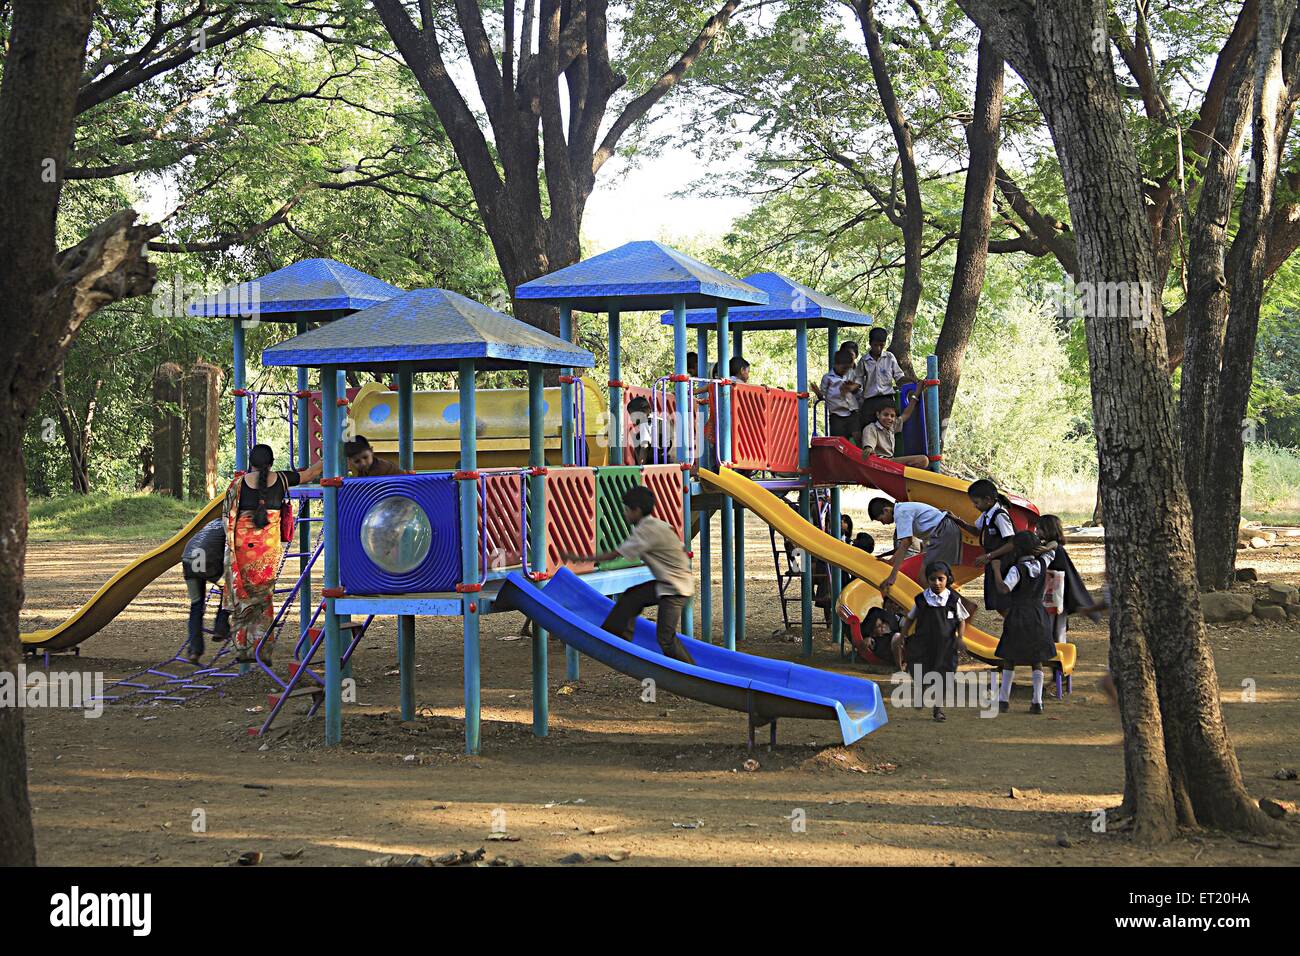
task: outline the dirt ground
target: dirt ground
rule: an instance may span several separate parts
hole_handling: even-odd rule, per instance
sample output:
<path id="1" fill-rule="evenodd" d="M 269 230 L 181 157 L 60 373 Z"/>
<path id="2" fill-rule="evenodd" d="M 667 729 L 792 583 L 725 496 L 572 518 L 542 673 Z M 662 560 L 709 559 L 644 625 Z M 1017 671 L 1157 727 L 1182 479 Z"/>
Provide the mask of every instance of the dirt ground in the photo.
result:
<path id="1" fill-rule="evenodd" d="M 623 862 L 592 860 L 593 866 L 803 864 L 1300 865 L 1300 832 L 1282 849 L 1194 834 L 1156 851 L 1135 847 L 1123 833 L 1093 833 L 1091 811 L 1119 803 L 1123 769 L 1116 712 L 1097 689 L 1105 664 L 1105 630 L 1084 620 L 1070 630 L 1081 651 L 1072 697 L 1047 700 L 1045 716 L 1028 715 L 1028 673 L 1020 675 L 1011 712 L 991 720 L 962 709 L 937 725 L 926 712 L 891 708 L 889 724 L 850 747 L 841 747 L 831 722 L 783 721 L 777 748 L 745 752 L 745 717 L 661 693 L 655 703 L 642 702 L 640 683 L 584 658 L 580 683 L 565 683 L 563 646 L 550 645 L 551 736 L 531 736 L 530 641 L 516 637 L 521 618 L 506 613 L 485 619 L 482 640 L 483 753 L 464 756 L 460 621 L 422 618 L 417 621 L 417 719 L 406 726 L 399 721 L 394 621 L 376 620 L 354 661 L 359 703 L 345 708 L 343 746 L 324 748 L 321 719 L 300 722 L 269 744 L 246 733 L 263 718 L 268 682 L 251 676 L 184 706 L 111 706 L 96 720 L 70 710 L 28 710 L 27 739 L 40 861 L 66 865 L 223 865 L 247 850 L 263 852 L 263 866 L 355 864 L 480 848 L 526 864 L 552 864 L 571 854 L 624 856 Z M 1300 767 L 1300 628 L 1251 622 L 1210 628 L 1226 716 L 1250 792 L 1284 801 L 1300 801 L 1300 782 L 1273 780 L 1275 770 Z M 184 637 L 185 595 L 179 572 L 151 585 L 114 623 L 84 645 L 81 657 L 55 656 L 51 668 L 102 671 L 110 681 L 170 655 Z M 30 544 L 23 630 L 57 623 L 128 559 L 148 545 Z M 743 651 L 796 660 L 800 646 L 783 635 L 767 529 L 749 520 L 748 631 Z M 1300 546 L 1249 553 L 1241 563 L 1257 568 L 1261 579 L 1300 584 Z M 842 661 L 819 620 L 813 665 L 876 678 L 889 693 L 889 677 Z M 1091 585 L 1099 584 L 1100 548 L 1076 544 L 1071 552 Z M 1244 681 L 1254 681 L 1255 700 L 1243 701 Z M 511 840 L 487 840 L 502 824 Z M 997 630 L 983 611 L 975 623 Z"/>

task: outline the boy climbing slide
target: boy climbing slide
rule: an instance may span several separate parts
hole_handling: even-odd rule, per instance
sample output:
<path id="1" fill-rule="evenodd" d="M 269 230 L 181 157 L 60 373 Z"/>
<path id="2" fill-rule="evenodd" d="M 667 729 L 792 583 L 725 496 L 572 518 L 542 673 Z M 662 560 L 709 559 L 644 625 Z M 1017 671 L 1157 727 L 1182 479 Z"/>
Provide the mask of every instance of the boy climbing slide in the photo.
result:
<path id="1" fill-rule="evenodd" d="M 677 636 L 683 609 L 694 592 L 694 580 L 688 557 L 682 542 L 669 524 L 653 516 L 655 501 L 654 493 L 646 486 L 632 486 L 623 495 L 624 515 L 631 529 L 627 539 L 613 551 L 592 555 L 563 554 L 567 562 L 604 562 L 620 557 L 643 561 L 654 576 L 654 580 L 632 587 L 619 596 L 614 607 L 602 625 L 602 629 L 630 641 L 636 619 L 644 608 L 657 605 L 656 637 L 664 655 L 689 664 L 695 663 Z"/>

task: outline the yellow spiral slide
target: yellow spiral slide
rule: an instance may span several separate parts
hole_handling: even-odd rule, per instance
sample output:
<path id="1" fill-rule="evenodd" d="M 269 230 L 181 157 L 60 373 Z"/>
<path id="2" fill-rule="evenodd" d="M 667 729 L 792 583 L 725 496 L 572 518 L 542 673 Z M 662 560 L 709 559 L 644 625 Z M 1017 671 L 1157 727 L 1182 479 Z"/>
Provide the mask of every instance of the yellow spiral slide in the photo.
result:
<path id="1" fill-rule="evenodd" d="M 57 650 L 73 647 L 92 636 L 109 623 L 147 586 L 161 575 L 179 564 L 187 541 L 200 527 L 217 516 L 221 509 L 225 492 L 213 498 L 186 526 L 169 539 L 124 567 L 98 589 L 92 597 L 66 620 L 54 628 L 21 634 L 21 640 L 26 649 Z"/>
<path id="2" fill-rule="evenodd" d="M 791 541 L 811 554 L 850 573 L 856 577 L 841 593 L 840 603 L 859 616 L 865 616 L 865 608 L 879 603 L 879 587 L 892 570 L 889 565 L 808 523 L 785 502 L 757 484 L 729 469 L 716 473 L 701 468 L 699 478 L 708 485 L 738 501 Z M 991 663 L 997 662 L 995 654 L 998 639 L 968 623 L 965 630 L 964 647 L 973 656 Z M 923 589 L 915 582 L 900 573 L 888 590 L 888 597 L 905 609 L 911 608 Z M 1065 674 L 1070 674 L 1075 666 L 1076 648 L 1071 644 L 1057 644 L 1057 656 L 1054 660 Z"/>

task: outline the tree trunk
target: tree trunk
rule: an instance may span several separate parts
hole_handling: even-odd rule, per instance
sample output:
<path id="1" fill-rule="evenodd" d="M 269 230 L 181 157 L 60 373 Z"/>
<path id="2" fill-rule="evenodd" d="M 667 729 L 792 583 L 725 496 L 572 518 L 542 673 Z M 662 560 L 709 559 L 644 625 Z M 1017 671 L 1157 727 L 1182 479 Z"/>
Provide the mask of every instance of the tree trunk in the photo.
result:
<path id="1" fill-rule="evenodd" d="M 855 0 L 854 7 L 860 22 L 879 99 L 892 131 L 897 151 L 905 204 L 900 217 L 895 207 L 886 211 L 890 220 L 901 227 L 904 247 L 904 276 L 889 347 L 903 369 L 910 375 L 914 374 L 911 352 L 912 332 L 922 290 L 923 229 L 924 223 L 919 178 L 914 155 L 911 128 L 897 100 L 874 15 L 874 0 Z"/>
<path id="2" fill-rule="evenodd" d="M 1255 60 L 1253 47 L 1237 62 L 1213 137 L 1207 148 L 1200 199 L 1191 224 L 1188 260 L 1188 293 L 1185 308 L 1186 335 L 1179 405 L 1186 482 L 1192 512 L 1199 584 L 1203 588 L 1227 587 L 1218 556 L 1214 555 L 1211 542 L 1218 537 L 1214 525 L 1227 520 L 1227 516 L 1213 514 L 1208 508 L 1208 490 L 1221 480 L 1219 459 L 1210 432 L 1215 417 L 1229 304 L 1225 257 L 1238 173 L 1238 159 L 1251 110 Z M 1235 552 L 1236 528 L 1232 528 L 1232 544 Z"/>
<path id="3" fill-rule="evenodd" d="M 940 379 L 939 418 L 945 424 L 950 417 L 960 380 L 963 360 L 976 319 L 986 272 L 991 215 L 998 162 L 1001 111 L 1003 95 L 1003 58 L 982 35 L 979 45 L 973 114 L 966 131 L 970 156 L 966 177 L 961 224 L 952 283 L 945 315 L 936 346 Z"/>
<path id="4" fill-rule="evenodd" d="M 1136 154 L 1125 123 L 1108 43 L 1105 0 L 1060 4 L 1032 4 L 1002 0 L 959 0 L 960 5 L 990 37 L 1030 88 L 1051 131 L 1061 167 L 1078 248 L 1086 312 L 1086 328 L 1104 510 L 1107 522 L 1106 557 L 1112 594 L 1111 653 L 1126 737 L 1126 795 L 1135 800 L 1136 834 L 1149 841 L 1172 838 L 1176 822 L 1253 830 L 1269 830 L 1269 822 L 1247 796 L 1222 717 L 1218 684 L 1199 606 L 1190 512 L 1181 466 L 1159 292 L 1152 284 L 1156 266 L 1142 200 Z M 1146 651 L 1153 667 L 1159 707 L 1153 706 Z"/>
<path id="5" fill-rule="evenodd" d="M 1208 410 L 1208 459 L 1213 461 L 1213 479 L 1204 483 L 1200 520 L 1197 530 L 1197 555 L 1200 581 L 1209 587 L 1231 587 L 1234 575 L 1244 473 L 1244 444 L 1249 428 L 1246 415 L 1250 389 L 1280 158 L 1292 116 L 1292 87 L 1300 56 L 1300 22 L 1295 19 L 1296 2 L 1261 4 L 1253 104 L 1253 136 L 1251 166 L 1231 255 L 1234 265 L 1226 324 L 1222 340 L 1222 361 L 1214 403 Z M 1187 362 L 1195 360 L 1189 347 Z"/>
<path id="6" fill-rule="evenodd" d="M 0 473 L 0 582 L 0 669 L 13 672 L 21 655 L 18 620 L 23 600 L 23 573 L 27 528 L 23 435 L 28 417 L 62 363 L 81 323 L 102 306 L 123 297 L 145 294 L 152 288 L 156 271 L 143 257 L 144 246 L 160 230 L 137 226 L 131 210 L 113 215 L 75 247 L 59 253 L 55 238 L 62 176 L 72 132 L 78 81 L 83 74 L 86 42 L 95 5 L 94 0 L 16 0 L 12 4 L 10 40 L 0 92 L 0 223 L 0 323 L 13 347 L 0 353 L 0 454 L 7 465 Z M 0 709 L 0 865 L 30 865 L 35 863 L 21 708 Z"/>

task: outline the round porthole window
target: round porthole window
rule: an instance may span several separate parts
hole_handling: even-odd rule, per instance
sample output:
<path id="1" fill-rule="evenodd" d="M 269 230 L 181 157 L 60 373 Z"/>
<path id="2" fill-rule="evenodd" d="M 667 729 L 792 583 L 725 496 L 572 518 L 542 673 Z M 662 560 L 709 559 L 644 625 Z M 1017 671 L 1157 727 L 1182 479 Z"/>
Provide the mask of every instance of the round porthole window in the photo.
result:
<path id="1" fill-rule="evenodd" d="M 360 530 L 361 545 L 365 553 L 376 566 L 391 574 L 404 574 L 415 570 L 427 558 L 432 542 L 432 526 L 423 508 L 413 500 L 404 496 L 394 496 L 383 499 L 371 507 L 363 519 Z"/>

